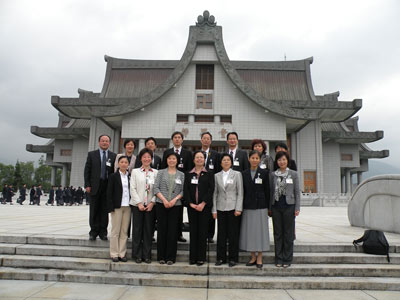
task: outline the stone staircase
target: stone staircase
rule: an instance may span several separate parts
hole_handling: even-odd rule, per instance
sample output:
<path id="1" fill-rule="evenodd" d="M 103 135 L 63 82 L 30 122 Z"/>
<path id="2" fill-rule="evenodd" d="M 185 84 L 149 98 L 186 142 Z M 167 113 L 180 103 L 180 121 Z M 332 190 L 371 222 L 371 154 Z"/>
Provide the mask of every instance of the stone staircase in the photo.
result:
<path id="1" fill-rule="evenodd" d="M 250 256 L 246 253 L 240 253 L 240 264 L 230 269 L 227 265 L 215 267 L 214 263 L 216 258 L 215 244 L 209 244 L 209 263 L 202 266 L 189 266 L 188 261 L 188 244 L 178 244 L 177 263 L 171 266 L 161 265 L 156 262 L 156 250 L 153 250 L 153 264 L 137 264 L 131 260 L 126 263 L 113 263 L 109 258 L 108 242 L 101 241 L 91 242 L 86 239 L 46 236 L 0 235 L 0 279 L 57 281 L 70 282 L 116 284 L 144 286 L 194 287 L 203 288 L 235 288 L 244 289 L 248 288 L 267 289 L 350 289 L 385 290 L 400 290 L 400 246 L 391 246 L 391 263 L 387 263 L 386 257 L 370 255 L 359 252 L 350 244 L 295 244 L 294 264 L 288 269 L 276 268 L 273 264 L 273 252 L 264 253 L 264 266 L 262 270 L 244 266 Z"/>

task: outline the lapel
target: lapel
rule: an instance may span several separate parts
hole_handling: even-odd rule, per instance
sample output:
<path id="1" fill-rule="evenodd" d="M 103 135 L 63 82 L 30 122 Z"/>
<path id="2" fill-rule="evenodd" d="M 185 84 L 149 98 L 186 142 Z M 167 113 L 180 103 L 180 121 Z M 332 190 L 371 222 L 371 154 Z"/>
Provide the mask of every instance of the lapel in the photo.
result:
<path id="1" fill-rule="evenodd" d="M 227 179 L 227 183 L 224 187 L 224 188 L 226 191 L 229 186 L 233 186 L 234 182 L 235 174 L 233 171 L 233 170 L 232 168 L 229 174 Z M 230 180 L 232 180 L 232 184 L 228 184 L 229 179 Z M 222 183 L 223 185 L 223 182 Z"/>
<path id="2" fill-rule="evenodd" d="M 122 186 L 121 173 L 120 175 L 119 170 L 117 170 L 118 174 L 117 178 L 117 182 L 121 188 L 122 190 Z M 128 181 L 129 183 L 129 180 Z"/>
<path id="3" fill-rule="evenodd" d="M 94 157 L 95 161 L 96 159 L 96 165 L 97 163 L 100 168 L 101 170 L 101 155 L 99 150 L 94 150 L 97 151 L 93 154 L 95 154 Z"/>

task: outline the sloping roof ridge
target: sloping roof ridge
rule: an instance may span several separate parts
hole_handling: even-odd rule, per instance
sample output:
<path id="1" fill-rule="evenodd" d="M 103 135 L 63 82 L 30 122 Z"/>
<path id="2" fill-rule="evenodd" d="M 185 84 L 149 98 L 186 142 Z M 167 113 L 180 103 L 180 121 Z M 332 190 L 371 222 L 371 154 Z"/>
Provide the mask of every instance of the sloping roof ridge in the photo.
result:
<path id="1" fill-rule="evenodd" d="M 105 55 L 104 58 L 108 65 L 110 63 L 113 69 L 136 68 L 169 68 L 173 69 L 174 68 L 178 65 L 179 61 L 180 60 L 162 60 L 140 59 L 131 59 L 111 57 L 112 56 Z"/>
<path id="2" fill-rule="evenodd" d="M 240 70 L 250 69 L 252 70 L 256 69 L 275 70 L 280 70 L 301 71 L 305 71 L 307 67 L 307 64 L 311 64 L 313 61 L 313 57 L 303 59 L 299 60 L 287 61 L 269 61 L 247 60 L 231 60 L 231 64 L 235 69 Z"/>

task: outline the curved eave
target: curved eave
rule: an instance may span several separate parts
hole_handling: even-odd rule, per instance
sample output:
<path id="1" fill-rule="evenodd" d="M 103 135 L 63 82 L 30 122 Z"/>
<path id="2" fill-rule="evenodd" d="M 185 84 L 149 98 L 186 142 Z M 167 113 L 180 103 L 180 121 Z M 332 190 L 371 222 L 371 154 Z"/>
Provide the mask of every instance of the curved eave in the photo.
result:
<path id="1" fill-rule="evenodd" d="M 26 151 L 34 153 L 54 153 L 54 146 L 52 145 L 40 145 L 26 144 Z"/>
<path id="2" fill-rule="evenodd" d="M 383 150 L 379 151 L 360 151 L 360 159 L 372 159 L 377 158 L 375 159 L 380 159 L 384 158 L 389 157 L 389 150 Z"/>
<path id="3" fill-rule="evenodd" d="M 382 139 L 384 135 L 383 131 L 367 132 L 348 132 L 328 131 L 322 131 L 322 138 L 323 142 L 328 142 L 332 141 L 341 144 L 357 144 L 374 142 Z"/>
<path id="4" fill-rule="evenodd" d="M 156 88 L 141 98 L 118 105 L 108 107 L 98 106 L 93 106 L 91 109 L 93 116 L 100 117 L 109 117 L 132 113 L 152 103 L 158 99 L 174 86 L 184 73 L 191 62 L 198 44 L 213 44 L 219 61 L 228 76 L 237 88 L 250 99 L 265 109 L 278 115 L 296 119 L 311 120 L 319 118 L 317 112 L 294 108 L 283 102 L 277 102 L 265 99 L 244 82 L 229 59 L 224 46 L 222 36 L 222 27 L 218 26 L 212 27 L 206 26 L 204 27 L 190 26 L 188 42 L 183 55 L 176 67 L 165 81 Z M 108 81 L 112 66 L 112 63 L 108 63 L 106 72 L 105 85 Z M 305 64 L 310 64 L 311 58 L 302 62 Z M 102 95 L 104 95 L 104 85 Z"/>
<path id="5" fill-rule="evenodd" d="M 31 133 L 39 137 L 51 139 L 51 138 L 58 139 L 75 139 L 81 137 L 87 138 L 89 137 L 90 129 L 88 128 L 59 128 L 31 126 Z"/>

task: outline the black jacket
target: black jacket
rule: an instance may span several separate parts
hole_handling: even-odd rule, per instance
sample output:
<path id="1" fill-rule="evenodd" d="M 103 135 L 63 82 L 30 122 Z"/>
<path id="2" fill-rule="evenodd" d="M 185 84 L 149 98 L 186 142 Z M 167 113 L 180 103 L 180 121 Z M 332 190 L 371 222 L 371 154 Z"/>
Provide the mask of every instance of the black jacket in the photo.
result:
<path id="1" fill-rule="evenodd" d="M 121 177 L 121 176 L 118 170 L 116 173 L 111 174 L 108 180 L 107 195 L 107 205 L 106 207 L 108 212 L 112 212 L 116 209 L 121 208 L 122 197 L 123 191 Z M 129 192 L 130 190 L 130 179 L 128 175 L 128 186 Z M 130 192 L 129 193 L 129 198 L 130 196 Z"/>
<path id="2" fill-rule="evenodd" d="M 220 156 L 218 152 L 214 150 L 210 149 L 209 152 L 205 165 L 206 170 L 211 172 L 215 174 L 221 171 Z M 214 169 L 210 169 L 210 165 L 213 165 Z"/>
<path id="3" fill-rule="evenodd" d="M 182 148 L 181 151 L 180 155 L 180 159 L 177 164 L 177 169 L 182 172 L 187 172 L 193 169 L 193 159 L 192 152 L 186 149 Z M 165 151 L 164 151 L 162 164 L 161 169 L 163 169 L 167 168 L 167 162 L 166 158 L 169 154 L 174 152 L 174 148 L 170 148 Z M 178 166 L 182 163 L 183 167 Z"/>
<path id="4" fill-rule="evenodd" d="M 249 164 L 247 152 L 245 150 L 237 149 L 235 155 L 235 157 L 233 157 L 233 162 L 232 168 L 233 170 L 241 172 L 249 168 Z M 237 166 L 235 166 L 235 161 L 239 161 L 239 165 Z M 228 148 L 228 153 L 230 153 L 230 151 Z"/>
<path id="5" fill-rule="evenodd" d="M 84 184 L 85 188 L 87 187 L 91 187 L 90 195 L 96 195 L 100 185 L 101 173 L 101 159 L 99 150 L 97 149 L 88 153 L 87 159 L 84 170 Z M 114 166 L 116 154 L 108 150 L 108 156 L 109 166 L 106 166 L 107 171 L 109 177 L 114 171 Z"/>
<path id="6" fill-rule="evenodd" d="M 269 208 L 270 195 L 269 176 L 269 171 L 262 169 L 258 167 L 255 176 L 253 180 L 251 177 L 251 173 L 250 169 L 245 170 L 242 174 L 243 182 L 244 194 L 243 209 L 260 209 Z M 257 177 L 262 180 L 262 184 L 256 184 Z"/>
<path id="7" fill-rule="evenodd" d="M 214 180 L 214 172 L 204 172 L 202 171 L 199 176 L 197 185 L 192 183 L 192 179 L 197 178 L 197 173 L 188 173 L 190 172 L 185 173 L 184 194 L 184 205 L 188 207 L 190 203 L 196 204 L 196 196 L 195 198 L 196 190 L 196 186 L 198 186 L 198 204 L 204 201 L 207 206 L 211 207 L 213 202 L 213 194 L 215 185 Z"/>

